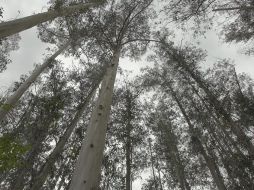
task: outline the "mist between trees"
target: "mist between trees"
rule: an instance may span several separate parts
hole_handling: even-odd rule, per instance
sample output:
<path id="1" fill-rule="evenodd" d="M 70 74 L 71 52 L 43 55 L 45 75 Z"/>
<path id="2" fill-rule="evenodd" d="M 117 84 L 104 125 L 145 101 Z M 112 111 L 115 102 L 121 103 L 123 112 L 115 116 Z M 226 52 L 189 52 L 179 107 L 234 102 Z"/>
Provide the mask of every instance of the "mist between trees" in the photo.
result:
<path id="1" fill-rule="evenodd" d="M 32 72 L 22 76 L 4 93 L 0 94 L 0 189 L 13 190 L 133 190 L 196 190 L 200 189 L 211 190 L 254 190 L 254 102 L 253 79 L 245 73 L 238 73 L 232 60 L 227 57 L 215 60 L 212 66 L 207 67 L 207 52 L 193 42 L 204 36 L 216 26 L 224 43 L 233 43 L 240 44 L 241 52 L 251 57 L 253 53 L 253 41 L 254 1 L 250 0 L 239 1 L 231 0 L 224 1 L 214 0 L 191 1 L 183 0 L 94 0 L 90 1 L 80 0 L 50 0 L 47 7 L 48 11 L 8 21 L 1 17 L 4 9 L 0 7 L 0 74 L 6 72 L 11 61 L 10 51 L 19 51 L 20 35 L 18 33 L 37 25 L 38 38 L 50 46 L 41 64 L 37 64 Z M 120 66 L 123 59 L 130 60 L 127 67 L 134 67 L 142 61 L 150 64 L 139 71 L 135 70 L 135 77 Z M 75 64 L 65 64 L 63 59 L 59 59 L 60 55 L 70 60 L 75 59 Z M 179 37 L 183 39 L 180 43 Z"/>

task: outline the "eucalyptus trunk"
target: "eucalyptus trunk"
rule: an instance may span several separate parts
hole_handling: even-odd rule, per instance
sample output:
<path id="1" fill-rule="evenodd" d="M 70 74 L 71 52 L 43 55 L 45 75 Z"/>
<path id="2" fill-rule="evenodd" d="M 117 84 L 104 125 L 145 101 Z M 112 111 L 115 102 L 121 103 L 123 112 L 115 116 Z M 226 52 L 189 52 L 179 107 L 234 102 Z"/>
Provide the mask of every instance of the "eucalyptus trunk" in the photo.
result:
<path id="1" fill-rule="evenodd" d="M 6 116 L 13 108 L 22 96 L 28 89 L 31 85 L 44 70 L 50 66 L 57 56 L 61 54 L 70 44 L 70 41 L 64 45 L 41 65 L 36 68 L 35 69 L 32 73 L 26 80 L 25 82 L 21 84 L 14 94 L 13 94 L 9 97 L 7 99 L 4 103 L 0 108 L 0 124 L 3 123 L 4 120 Z"/>
<path id="2" fill-rule="evenodd" d="M 128 116 L 128 122 L 126 127 L 127 131 L 127 137 L 126 141 L 127 139 L 126 146 L 126 156 L 125 154 L 126 158 L 126 190 L 131 190 L 131 182 L 132 184 L 131 177 L 131 131 L 130 114 L 130 110 L 127 110 Z"/>
<path id="3" fill-rule="evenodd" d="M 52 20 L 58 17 L 66 16 L 79 12 L 86 12 L 89 8 L 100 5 L 100 4 L 104 2 L 105 1 L 96 1 L 98 2 L 94 2 L 88 3 L 75 5 L 67 7 L 64 7 L 57 10 L 50 10 L 46 12 L 37 14 L 14 20 L 0 23 L 0 39 L 28 29 L 44 22 Z"/>
<path id="4" fill-rule="evenodd" d="M 166 126 L 165 125 L 161 120 L 158 125 L 159 125 L 159 129 L 163 132 L 161 133 L 164 134 L 164 137 L 163 137 L 166 148 L 167 154 L 168 154 L 167 157 L 171 157 L 173 162 L 172 164 L 174 165 L 177 179 L 181 190 L 191 190 L 191 189 L 188 182 L 187 181 L 184 168 L 179 152 L 177 145 L 177 139 L 174 133 L 171 128 L 170 124 Z"/>
<path id="5" fill-rule="evenodd" d="M 215 108 L 216 112 L 220 115 L 222 120 L 224 121 L 225 125 L 230 127 L 232 132 L 237 136 L 239 142 L 248 152 L 250 156 L 254 156 L 254 146 L 251 141 L 249 137 L 245 134 L 241 127 L 235 123 L 231 117 L 231 116 L 224 108 L 219 101 L 215 96 L 210 90 L 207 83 L 203 80 L 199 72 L 195 72 L 189 68 L 189 66 L 183 61 L 176 57 L 174 57 L 180 67 L 184 69 L 195 81 L 204 91 L 209 99 L 209 103 Z"/>
<path id="6" fill-rule="evenodd" d="M 170 83 L 168 86 L 170 91 L 173 98 L 176 102 L 182 113 L 189 127 L 192 137 L 193 140 L 195 140 L 195 143 L 198 148 L 198 150 L 201 154 L 205 160 L 208 168 L 209 168 L 210 172 L 215 183 L 219 190 L 226 190 L 226 186 L 225 186 L 223 178 L 219 170 L 219 169 L 214 161 L 206 152 L 199 138 L 198 138 L 193 125 L 192 125 L 191 121 L 186 112 L 181 102 L 176 93 L 172 87 Z"/>
<path id="7" fill-rule="evenodd" d="M 151 142 L 149 138 L 149 144 L 150 156 L 152 168 L 152 172 L 154 180 L 154 186 L 155 190 L 158 190 L 158 185 L 156 175 L 155 173 L 154 162 L 152 151 Z"/>
<path id="8" fill-rule="evenodd" d="M 69 190 L 91 190 L 89 189 L 97 190 L 99 189 L 101 168 L 106 135 L 107 125 L 109 120 L 111 104 L 112 104 L 113 90 L 119 62 L 120 52 L 121 48 L 119 47 L 114 50 L 113 55 L 112 62 L 107 69 L 106 73 L 102 82 L 101 87 L 97 101 L 95 106 L 93 109 L 91 119 L 88 128 L 87 132 L 86 137 L 81 148 L 80 154 L 77 161 L 75 169 Z"/>
<path id="9" fill-rule="evenodd" d="M 46 162 L 42 167 L 38 173 L 34 178 L 32 186 L 30 190 L 37 190 L 41 188 L 46 180 L 55 163 L 64 149 L 64 147 L 74 130 L 81 117 L 88 105 L 90 101 L 95 93 L 98 86 L 99 86 L 99 81 L 97 84 L 93 86 L 91 90 L 88 94 L 84 101 L 78 106 L 77 111 L 69 126 L 66 130 L 62 137 L 60 139 L 56 146 L 52 152 L 48 157 Z"/>

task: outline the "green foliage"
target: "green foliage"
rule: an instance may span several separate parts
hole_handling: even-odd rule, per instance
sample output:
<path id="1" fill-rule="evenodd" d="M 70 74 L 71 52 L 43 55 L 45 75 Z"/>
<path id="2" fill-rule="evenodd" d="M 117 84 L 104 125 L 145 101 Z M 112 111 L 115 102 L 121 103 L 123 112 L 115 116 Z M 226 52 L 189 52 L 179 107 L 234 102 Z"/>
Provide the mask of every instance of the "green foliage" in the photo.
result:
<path id="1" fill-rule="evenodd" d="M 2 136 L 0 139 L 0 172 L 8 171 L 9 170 L 17 167 L 21 165 L 21 158 L 30 148 L 30 146 L 28 145 L 23 145 L 11 135 L 7 135 L 9 134 Z"/>
<path id="2" fill-rule="evenodd" d="M 0 104 L 1 108 L 5 110 L 6 111 L 7 111 L 11 110 L 13 106 L 9 104 Z"/>

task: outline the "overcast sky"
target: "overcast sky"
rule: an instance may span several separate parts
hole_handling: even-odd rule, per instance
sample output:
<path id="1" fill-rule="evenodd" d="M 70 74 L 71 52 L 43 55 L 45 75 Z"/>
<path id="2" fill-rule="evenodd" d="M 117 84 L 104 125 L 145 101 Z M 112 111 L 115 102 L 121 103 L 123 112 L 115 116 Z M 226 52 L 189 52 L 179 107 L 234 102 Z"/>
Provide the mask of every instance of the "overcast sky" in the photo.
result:
<path id="1" fill-rule="evenodd" d="M 40 63 L 43 57 L 47 44 L 41 42 L 37 37 L 37 32 L 35 27 L 20 33 L 22 38 L 19 44 L 20 48 L 19 50 L 11 53 L 12 64 L 8 64 L 7 70 L 0 74 L 0 90 L 5 90 L 9 86 L 15 81 L 17 81 L 22 74 L 26 74 L 33 69 L 34 63 Z M 239 46 L 235 44 L 227 44 L 223 43 L 218 39 L 218 35 L 213 31 L 207 32 L 206 38 L 199 39 L 201 42 L 200 47 L 208 51 L 207 65 L 211 65 L 211 63 L 215 62 L 219 58 L 230 58 L 235 61 L 236 67 L 237 72 L 246 72 L 254 78 L 254 58 L 250 56 L 246 56 L 240 53 L 239 52 Z M 47 0 L 0 0 L 0 4 L 4 9 L 4 20 L 10 20 L 16 18 L 18 18 L 43 11 L 46 11 L 47 7 Z M 131 70 L 136 74 L 140 68 L 150 64 L 145 62 L 141 63 L 130 63 L 127 59 L 123 59 L 120 64 L 124 69 Z"/>
<path id="2" fill-rule="evenodd" d="M 19 44 L 20 48 L 19 50 L 11 53 L 12 64 L 8 64 L 7 70 L 0 74 L 0 93 L 6 90 L 13 82 L 18 80 L 22 74 L 26 74 L 33 69 L 34 63 L 40 63 L 43 57 L 47 44 L 41 42 L 37 37 L 37 32 L 35 27 L 20 33 L 22 38 Z M 206 34 L 206 39 L 199 39 L 201 42 L 200 47 L 206 49 L 208 53 L 207 66 L 214 62 L 219 58 L 230 58 L 235 61 L 236 67 L 237 72 L 246 72 L 254 78 L 254 58 L 252 57 L 243 55 L 239 53 L 239 47 L 235 44 L 224 44 L 219 40 L 217 35 L 215 31 L 211 31 Z M 27 16 L 33 13 L 37 13 L 46 10 L 47 0 L 0 0 L 0 4 L 4 9 L 4 20 L 9 20 L 22 17 Z M 145 62 L 141 63 L 131 63 L 128 59 L 120 60 L 120 66 L 128 70 L 132 70 L 136 75 L 140 68 L 150 64 Z M 139 184 L 135 184 L 135 188 L 132 190 L 137 190 L 141 189 Z"/>

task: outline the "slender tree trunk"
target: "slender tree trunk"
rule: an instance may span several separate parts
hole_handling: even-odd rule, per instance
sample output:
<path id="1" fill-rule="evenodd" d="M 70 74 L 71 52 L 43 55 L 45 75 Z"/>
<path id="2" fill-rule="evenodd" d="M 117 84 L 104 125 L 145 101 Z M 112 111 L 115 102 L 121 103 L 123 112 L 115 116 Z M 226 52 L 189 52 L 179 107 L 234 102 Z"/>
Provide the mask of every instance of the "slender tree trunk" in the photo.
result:
<path id="1" fill-rule="evenodd" d="M 88 105 L 91 99 L 95 93 L 98 86 L 99 86 L 99 82 L 96 82 L 98 83 L 94 85 L 91 90 L 88 94 L 86 98 L 78 107 L 78 109 L 74 117 L 70 123 L 69 127 L 68 127 L 63 135 L 60 139 L 53 151 L 49 156 L 47 159 L 46 163 L 44 164 L 38 173 L 35 177 L 33 181 L 32 188 L 31 186 L 30 190 L 36 190 L 40 189 L 43 185 L 52 168 L 59 156 L 62 152 L 64 148 L 64 147 L 75 128 L 81 117 Z"/>
<path id="2" fill-rule="evenodd" d="M 181 111 L 190 129 L 190 131 L 195 139 L 195 142 L 201 154 L 204 158 L 210 171 L 215 183 L 217 186 L 219 190 L 226 190 L 226 185 L 225 187 L 224 182 L 219 170 L 219 169 L 214 161 L 206 152 L 201 142 L 198 137 L 196 137 L 194 126 L 192 125 L 191 121 L 188 116 L 180 100 L 170 84 L 168 86 L 173 97 Z"/>
<path id="3" fill-rule="evenodd" d="M 160 190 L 164 190 L 162 182 L 161 173 L 160 167 L 158 159 L 158 158 L 157 156 L 156 161 L 158 168 L 157 167 L 158 171 L 158 175 L 159 179 Z M 157 155 L 158 155 L 158 154 L 157 153 Z"/>
<path id="4" fill-rule="evenodd" d="M 204 91 L 206 94 L 209 100 L 209 102 L 216 110 L 222 117 L 222 118 L 227 126 L 231 126 L 230 127 L 232 131 L 237 137 L 239 142 L 245 147 L 249 154 L 249 155 L 254 157 L 254 146 L 251 141 L 249 137 L 245 134 L 241 127 L 241 126 L 236 125 L 236 124 L 231 117 L 229 113 L 222 107 L 220 103 L 214 95 L 209 89 L 208 85 L 206 83 L 202 78 L 199 73 L 199 72 L 196 73 L 189 68 L 185 63 L 176 56 L 174 57 L 180 67 L 184 69 L 196 82 Z M 183 74 L 184 76 L 184 73 L 180 73 Z"/>
<path id="5" fill-rule="evenodd" d="M 31 85 L 43 71 L 52 64 L 53 60 L 60 54 L 70 45 L 70 41 L 64 45 L 54 54 L 41 65 L 36 68 L 35 69 L 28 79 L 22 84 L 20 86 L 14 93 L 14 94 L 7 98 L 7 99 L 3 105 L 1 105 L 0 110 L 0 124 L 3 123 L 4 120 L 6 116 L 12 109 L 16 104 L 22 96 Z"/>
<path id="6" fill-rule="evenodd" d="M 207 111 L 211 113 L 211 116 L 215 121 L 218 125 L 219 126 L 219 130 L 221 130 L 225 136 L 224 138 L 220 133 L 218 134 L 225 144 L 226 144 L 230 143 L 234 148 L 237 152 L 245 157 L 242 152 L 239 148 L 239 144 L 231 137 L 229 133 L 226 129 L 226 128 L 225 124 L 218 119 L 213 113 L 213 112 L 212 108 L 209 107 L 206 102 L 200 95 L 194 86 L 190 84 L 193 90 L 193 91 L 199 98 L 201 100 Z M 200 111 L 196 106 L 194 102 L 193 101 L 193 106 L 196 110 L 197 112 L 201 112 Z M 215 114 L 218 115 L 217 111 Z"/>
<path id="7" fill-rule="evenodd" d="M 84 141 L 77 161 L 75 170 L 71 181 L 70 190 L 98 190 L 99 188 L 100 176 L 103 153 L 105 142 L 106 133 L 107 125 L 109 119 L 113 93 L 114 84 L 117 72 L 121 48 L 119 46 L 113 53 L 113 57 L 111 65 L 107 69 L 105 76 L 103 80 L 97 101 L 92 113 L 91 119 L 88 127 L 87 136 Z"/>
<path id="8" fill-rule="evenodd" d="M 79 12 L 79 11 L 84 12 L 88 10 L 88 8 L 92 7 L 97 6 L 104 2 L 105 1 L 96 1 L 98 2 L 90 3 L 80 4 L 67 7 L 61 8 L 58 10 L 51 10 L 47 12 L 41 13 L 34 15 L 18 19 L 11 21 L 0 23 L 0 39 L 14 34 L 25 30 L 42 23 L 51 20 L 56 19 L 54 18 L 70 15 Z"/>
<path id="9" fill-rule="evenodd" d="M 155 190 L 158 190 L 158 185 L 155 172 L 154 165 L 154 161 L 153 157 L 152 152 L 151 142 L 149 138 L 149 145 L 150 155 L 152 167 L 152 175 L 153 173 L 154 182 Z"/>
<path id="10" fill-rule="evenodd" d="M 244 98 L 245 97 L 242 90 L 239 80 L 238 76 L 236 72 L 235 67 L 234 68 L 234 72 L 233 70 L 234 73 L 236 84 L 238 88 L 238 90 L 242 98 Z"/>
<path id="11" fill-rule="evenodd" d="M 199 146 L 199 151 L 200 151 L 204 158 L 213 178 L 216 185 L 219 190 L 227 190 L 227 189 L 223 181 L 223 177 L 222 177 L 220 172 L 219 169 L 214 161 L 210 156 L 210 155 L 207 154 L 203 146 Z M 199 143 L 198 141 L 198 143 L 199 145 L 203 145 L 202 144 L 198 138 Z"/>
<path id="12" fill-rule="evenodd" d="M 130 119 L 131 121 L 130 117 L 131 115 L 130 111 L 130 107 L 129 107 L 130 105 L 129 104 L 127 108 L 128 116 L 128 122 L 126 128 L 127 133 L 126 152 L 126 190 L 131 190 L 131 126 Z"/>
<path id="13" fill-rule="evenodd" d="M 183 166 L 177 146 L 177 141 L 176 137 L 174 133 L 170 127 L 171 127 L 169 122 L 166 127 L 163 121 L 159 121 L 158 126 L 164 135 L 164 137 L 163 137 L 167 151 L 172 158 L 173 162 L 172 164 L 175 166 L 176 174 L 181 190 L 191 190 L 191 189 L 185 175 L 184 166 Z"/>

